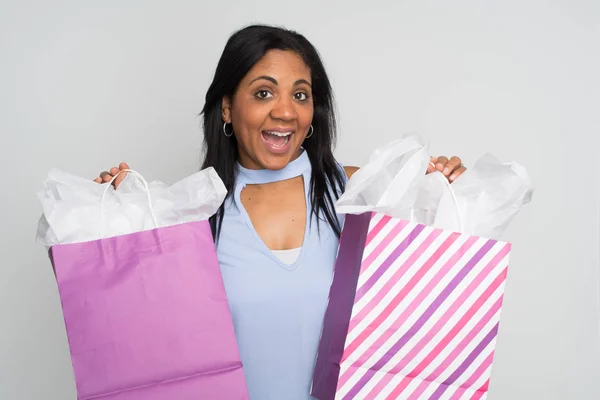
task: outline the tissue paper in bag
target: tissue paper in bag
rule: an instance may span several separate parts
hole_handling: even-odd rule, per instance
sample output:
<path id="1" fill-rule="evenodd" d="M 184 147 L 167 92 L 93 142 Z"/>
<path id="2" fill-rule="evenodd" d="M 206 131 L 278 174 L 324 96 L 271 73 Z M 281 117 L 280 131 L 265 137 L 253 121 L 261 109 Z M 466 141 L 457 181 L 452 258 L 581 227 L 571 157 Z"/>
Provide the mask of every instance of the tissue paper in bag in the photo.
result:
<path id="1" fill-rule="evenodd" d="M 78 399 L 129 400 L 212 399 L 220 398 L 249 399 L 246 384 L 211 230 L 207 218 L 218 209 L 225 196 L 223 184 L 212 168 L 193 175 L 170 187 L 158 182 L 149 184 L 143 181 L 143 189 L 127 178 L 117 191 L 108 184 L 100 185 L 57 170 L 51 171 L 39 196 L 45 213 L 39 227 L 39 242 L 49 245 L 62 307 L 74 373 Z"/>
<path id="2" fill-rule="evenodd" d="M 416 135 L 408 135 L 403 138 L 394 141 L 374 152 L 367 164 L 359 169 L 352 177 L 347 184 L 346 190 L 336 204 L 336 212 L 343 214 L 351 213 L 357 214 L 369 211 L 374 212 L 381 212 L 398 217 L 410 218 L 414 206 L 418 188 L 421 183 L 419 179 L 429 163 L 429 157 L 427 153 L 427 147 L 422 144 Z"/>
<path id="3" fill-rule="evenodd" d="M 429 153 L 416 136 L 410 136 L 387 147 L 386 151 L 353 176 L 338 203 L 337 211 L 353 213 L 346 215 L 313 379 L 312 395 L 318 399 L 461 399 L 484 399 L 487 395 L 511 246 L 506 242 L 476 235 L 480 232 L 499 234 L 519 207 L 530 200 L 531 188 L 523 169 L 503 166 L 487 157 L 473 168 L 478 171 L 464 174 L 451 186 L 441 173 L 426 175 Z M 385 181 L 391 185 L 401 181 L 401 190 L 372 183 Z M 421 165 L 419 169 L 403 169 L 414 165 Z M 494 175 L 494 183 L 484 180 Z M 467 228 L 476 234 L 463 233 Z M 462 181 L 461 187 L 453 188 Z"/>
<path id="4" fill-rule="evenodd" d="M 102 185 L 57 169 L 50 170 L 42 188 L 38 193 L 38 198 L 42 206 L 43 214 L 39 224 L 37 238 L 39 243 L 49 247 L 55 244 L 75 243 L 99 239 L 103 237 L 110 237 L 188 222 L 206 220 L 218 210 L 226 195 L 226 188 L 213 168 L 207 168 L 184 179 L 169 187 L 161 182 L 152 182 L 148 184 L 153 211 L 157 219 L 158 227 L 152 220 L 145 189 L 140 180 L 129 174 L 124 179 L 117 190 L 107 189 L 107 184 Z M 104 218 L 100 217 L 101 200 L 104 193 Z"/>
<path id="5" fill-rule="evenodd" d="M 381 212 L 387 215 L 458 232 L 499 239 L 510 222 L 522 207 L 530 202 L 533 194 L 533 187 L 525 168 L 515 162 L 503 163 L 491 155 L 487 154 L 477 161 L 474 167 L 467 170 L 457 181 L 450 185 L 443 175 L 438 172 L 426 175 L 427 166 L 429 162 L 429 150 L 418 135 L 407 135 L 376 150 L 368 163 L 357 171 L 348 182 L 346 190 L 336 204 L 336 212 L 343 214 L 358 214 L 366 212 Z"/>
<path id="6" fill-rule="evenodd" d="M 455 229 L 452 218 L 458 208 L 458 216 L 463 226 L 460 232 L 490 238 L 500 238 L 510 223 L 523 206 L 531 201 L 533 194 L 533 187 L 525 168 L 516 162 L 504 163 L 487 153 L 475 163 L 474 167 L 469 169 L 458 179 L 451 186 L 452 191 L 447 191 L 440 200 L 435 220 L 433 226 L 445 229 Z"/>

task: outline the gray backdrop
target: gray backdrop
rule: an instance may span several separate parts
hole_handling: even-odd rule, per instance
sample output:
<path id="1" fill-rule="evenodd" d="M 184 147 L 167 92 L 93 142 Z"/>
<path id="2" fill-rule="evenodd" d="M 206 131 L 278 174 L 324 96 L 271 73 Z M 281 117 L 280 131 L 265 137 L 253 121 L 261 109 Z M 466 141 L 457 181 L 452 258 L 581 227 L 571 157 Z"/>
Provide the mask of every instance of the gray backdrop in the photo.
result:
<path id="1" fill-rule="evenodd" d="M 3 0 L 0 6 L 0 111 L 2 194 L 0 201 L 2 264 L 0 270 L 0 399 L 75 399 L 73 378 L 58 294 L 49 262 L 34 240 L 40 210 L 35 195 L 47 171 L 55 166 L 90 178 L 124 159 L 149 178 L 171 183 L 198 170 L 201 141 L 198 113 L 222 48 L 230 32 L 253 21 L 280 24 L 302 31 L 322 53 L 337 95 L 342 136 L 336 154 L 345 164 L 362 165 L 373 149 L 404 132 L 417 130 L 431 140 L 434 154 L 459 154 L 470 164 L 487 150 L 504 160 L 517 160 L 528 169 L 537 186 L 533 203 L 520 214 L 504 237 L 514 244 L 489 399 L 495 400 L 554 399 L 598 399 L 599 323 L 599 140 L 600 2 L 594 0 L 412 1 L 327 2 L 233 1 L 81 1 Z"/>

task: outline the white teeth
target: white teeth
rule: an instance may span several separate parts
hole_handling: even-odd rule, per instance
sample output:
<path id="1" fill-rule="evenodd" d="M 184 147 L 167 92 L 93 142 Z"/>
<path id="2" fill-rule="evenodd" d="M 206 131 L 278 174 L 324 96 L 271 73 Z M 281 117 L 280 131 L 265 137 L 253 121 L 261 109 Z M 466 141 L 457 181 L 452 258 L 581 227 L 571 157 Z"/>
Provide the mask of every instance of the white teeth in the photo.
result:
<path id="1" fill-rule="evenodd" d="M 292 132 L 282 132 L 266 131 L 268 134 L 280 137 L 286 137 L 292 134 Z"/>

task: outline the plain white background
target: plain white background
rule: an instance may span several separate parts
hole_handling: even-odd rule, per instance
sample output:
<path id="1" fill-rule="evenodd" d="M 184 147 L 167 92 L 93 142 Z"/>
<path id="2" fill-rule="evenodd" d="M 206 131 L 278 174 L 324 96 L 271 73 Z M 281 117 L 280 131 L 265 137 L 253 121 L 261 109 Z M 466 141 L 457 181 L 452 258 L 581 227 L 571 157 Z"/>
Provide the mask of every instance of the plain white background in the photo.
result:
<path id="1" fill-rule="evenodd" d="M 221 51 L 230 32 L 255 21 L 292 27 L 306 35 L 321 52 L 337 95 L 341 129 L 337 157 L 346 164 L 362 165 L 372 150 L 405 131 L 418 131 L 431 140 L 434 154 L 461 155 L 468 165 L 488 150 L 505 161 L 516 160 L 526 167 L 537 185 L 533 203 L 520 214 L 504 237 L 514 244 L 489 398 L 493 400 L 547 399 L 598 399 L 600 348 L 599 192 L 600 60 L 600 3 L 595 0 L 409 1 L 327 2 L 238 1 L 76 1 L 2 1 L 0 8 L 0 111 L 2 195 L 0 199 L 1 246 L 0 291 L 0 399 L 64 400 L 76 398 L 58 292 L 47 257 L 34 240 L 40 210 L 35 195 L 47 171 L 54 166 L 91 178 L 124 159 L 147 177 L 171 183 L 198 170 L 201 149 L 200 108 Z"/>

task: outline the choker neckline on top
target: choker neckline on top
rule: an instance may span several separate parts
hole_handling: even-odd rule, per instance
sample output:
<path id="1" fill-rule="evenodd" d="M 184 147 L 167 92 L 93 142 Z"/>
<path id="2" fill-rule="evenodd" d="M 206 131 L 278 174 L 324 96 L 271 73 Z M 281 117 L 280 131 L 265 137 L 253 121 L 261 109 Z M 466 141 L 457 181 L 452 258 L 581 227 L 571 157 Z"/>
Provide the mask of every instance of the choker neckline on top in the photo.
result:
<path id="1" fill-rule="evenodd" d="M 269 170 L 267 169 L 255 170 L 244 168 L 238 161 L 236 167 L 237 173 L 237 177 L 242 180 L 247 184 L 264 184 L 286 180 L 301 176 L 311 167 L 310 160 L 305 149 L 301 149 L 302 152 L 300 156 L 286 165 L 285 167 L 280 170 Z"/>

